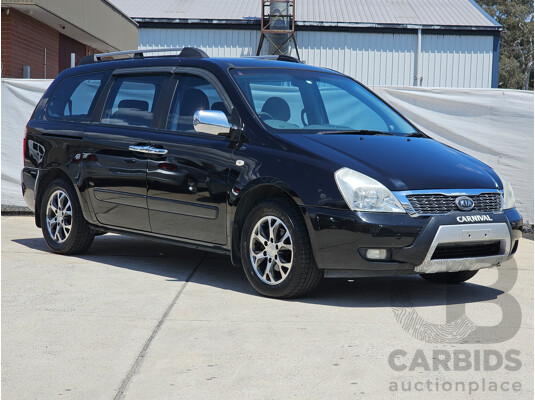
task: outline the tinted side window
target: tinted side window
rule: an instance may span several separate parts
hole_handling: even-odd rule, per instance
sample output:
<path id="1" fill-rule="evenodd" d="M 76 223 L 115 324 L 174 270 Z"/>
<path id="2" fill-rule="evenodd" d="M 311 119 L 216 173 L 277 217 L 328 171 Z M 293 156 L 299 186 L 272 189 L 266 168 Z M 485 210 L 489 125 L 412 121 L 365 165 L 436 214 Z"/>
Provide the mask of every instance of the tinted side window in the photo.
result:
<path id="1" fill-rule="evenodd" d="M 147 76 L 130 76 L 118 77 L 115 81 L 110 91 L 106 104 L 101 122 L 108 124 L 147 127 L 151 127 L 154 114 L 154 109 L 155 105 L 164 83 L 166 76 L 162 75 L 151 75 Z"/>
<path id="2" fill-rule="evenodd" d="M 77 75 L 63 79 L 54 91 L 49 100 L 46 109 L 47 118 L 51 120 L 65 120 L 77 122 L 89 122 L 92 110 L 104 83 L 107 73 L 103 72 L 89 74 Z"/>
<path id="3" fill-rule="evenodd" d="M 178 86 L 173 99 L 167 125 L 167 129 L 172 131 L 189 132 L 196 133 L 193 127 L 193 116 L 196 110 L 216 110 L 224 112 L 228 118 L 230 114 L 221 98 L 212 84 L 204 78 L 193 75 L 185 74 L 180 76 Z"/>

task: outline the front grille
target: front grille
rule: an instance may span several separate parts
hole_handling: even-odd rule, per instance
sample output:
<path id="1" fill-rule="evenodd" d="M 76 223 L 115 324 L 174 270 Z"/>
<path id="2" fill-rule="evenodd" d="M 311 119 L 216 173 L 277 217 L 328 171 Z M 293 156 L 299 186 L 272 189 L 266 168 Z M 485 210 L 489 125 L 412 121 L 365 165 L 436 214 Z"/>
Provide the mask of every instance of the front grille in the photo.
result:
<path id="1" fill-rule="evenodd" d="M 432 259 L 452 259 L 467 258 L 482 257 L 498 255 L 500 252 L 500 241 L 494 241 L 494 242 L 451 244 L 438 245 L 433 254 Z"/>
<path id="2" fill-rule="evenodd" d="M 416 213 L 421 215 L 444 214 L 451 212 L 460 212 L 455 203 L 456 198 L 460 195 L 451 196 L 440 194 L 417 194 L 406 196 Z M 501 210 L 501 193 L 484 193 L 482 194 L 469 196 L 474 202 L 474 208 L 470 211 L 487 212 L 495 212 Z"/>

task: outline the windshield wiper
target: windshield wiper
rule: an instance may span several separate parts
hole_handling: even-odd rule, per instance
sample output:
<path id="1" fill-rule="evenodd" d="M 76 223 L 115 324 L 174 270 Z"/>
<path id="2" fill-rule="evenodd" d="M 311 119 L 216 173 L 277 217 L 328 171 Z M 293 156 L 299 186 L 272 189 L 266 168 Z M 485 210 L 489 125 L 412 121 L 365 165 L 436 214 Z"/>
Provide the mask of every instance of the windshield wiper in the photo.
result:
<path id="1" fill-rule="evenodd" d="M 387 135 L 391 136 L 394 134 L 387 132 L 371 130 L 333 130 L 331 131 L 321 131 L 317 133 L 320 134 L 345 134 L 364 135 Z"/>
<path id="2" fill-rule="evenodd" d="M 413 132 L 413 133 L 405 135 L 407 137 L 417 137 L 426 138 L 428 137 L 424 134 L 419 132 Z"/>

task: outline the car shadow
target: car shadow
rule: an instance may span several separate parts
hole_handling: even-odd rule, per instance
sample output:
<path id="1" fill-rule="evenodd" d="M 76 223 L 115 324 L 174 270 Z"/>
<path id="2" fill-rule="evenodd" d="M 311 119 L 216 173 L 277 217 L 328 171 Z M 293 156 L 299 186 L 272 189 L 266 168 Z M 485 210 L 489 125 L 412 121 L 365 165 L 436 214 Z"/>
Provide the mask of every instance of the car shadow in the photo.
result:
<path id="1" fill-rule="evenodd" d="M 194 283 L 255 296 L 259 296 L 250 285 L 242 271 L 231 264 L 230 257 L 183 247 L 169 243 L 120 235 L 103 235 L 96 237 L 90 250 L 83 255 L 73 257 L 126 269 L 163 276 L 174 281 L 183 282 L 200 261 L 200 266 L 190 280 Z M 324 279 L 313 292 L 304 297 L 286 301 L 342 307 L 420 307 L 481 302 L 495 299 L 505 292 L 498 289 L 468 282 L 457 285 L 444 285 L 427 282 L 417 275 L 403 275 L 405 276 L 345 279 Z M 13 242 L 35 250 L 49 252 L 43 238 L 13 239 Z"/>

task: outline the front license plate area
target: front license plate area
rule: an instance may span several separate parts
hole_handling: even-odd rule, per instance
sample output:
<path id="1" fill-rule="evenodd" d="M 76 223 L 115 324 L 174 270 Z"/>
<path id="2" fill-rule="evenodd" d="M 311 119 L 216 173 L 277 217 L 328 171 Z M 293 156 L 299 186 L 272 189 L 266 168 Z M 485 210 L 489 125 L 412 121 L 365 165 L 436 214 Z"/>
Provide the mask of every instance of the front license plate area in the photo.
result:
<path id="1" fill-rule="evenodd" d="M 488 239 L 491 235 L 490 236 L 491 230 L 489 229 L 478 229 L 476 230 L 473 229 L 469 230 L 463 230 L 462 233 L 462 239 L 467 241 L 472 240 L 483 240 Z"/>

